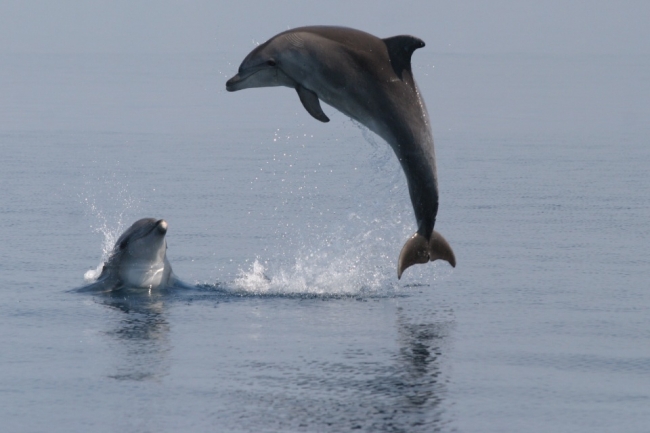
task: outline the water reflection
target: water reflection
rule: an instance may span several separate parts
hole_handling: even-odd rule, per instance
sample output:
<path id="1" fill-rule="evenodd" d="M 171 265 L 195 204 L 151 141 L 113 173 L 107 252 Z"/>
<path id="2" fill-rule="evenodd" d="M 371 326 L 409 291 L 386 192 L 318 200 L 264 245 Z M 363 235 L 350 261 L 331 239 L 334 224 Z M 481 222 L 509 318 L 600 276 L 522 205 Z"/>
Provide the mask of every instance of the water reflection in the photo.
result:
<path id="1" fill-rule="evenodd" d="M 368 400 L 374 409 L 363 429 L 367 431 L 388 432 L 426 432 L 439 430 L 448 422 L 441 404 L 446 396 L 446 380 L 443 370 L 442 359 L 453 322 L 449 320 L 431 321 L 435 316 L 420 320 L 409 316 L 409 310 L 399 306 L 396 311 L 397 339 L 397 350 L 392 356 L 392 363 L 388 364 L 385 369 L 376 371 L 376 376 L 366 383 L 369 393 Z"/>
<path id="2" fill-rule="evenodd" d="M 110 308 L 122 313 L 116 324 L 115 328 L 105 333 L 116 341 L 116 355 L 117 363 L 114 371 L 109 377 L 120 380 L 133 380 L 138 381 L 159 379 L 167 374 L 169 370 L 167 356 L 171 348 L 169 333 L 170 328 L 163 298 L 165 293 L 153 292 L 131 291 L 124 289 L 101 296 L 98 301 Z"/>
<path id="3" fill-rule="evenodd" d="M 427 432 L 444 430 L 452 419 L 446 408 L 448 374 L 445 359 L 454 322 L 452 313 L 424 305 L 415 298 L 377 301 L 394 305 L 394 319 L 386 322 L 377 319 L 377 309 L 356 308 L 338 301 L 340 309 L 348 309 L 350 320 L 344 320 L 341 328 L 337 328 L 338 312 L 332 317 L 322 316 L 328 332 L 339 329 L 358 330 L 356 334 L 342 333 L 336 342 L 320 340 L 330 349 L 311 356 L 303 349 L 279 348 L 295 351 L 296 357 L 270 357 L 254 352 L 256 360 L 246 365 L 246 371 L 253 372 L 251 385 L 238 384 L 228 395 L 235 406 L 254 408 L 246 412 L 246 419 L 253 427 L 262 423 L 277 431 L 356 431 L 379 432 Z M 318 327 L 307 329 L 306 336 L 318 335 Z M 391 334 L 396 337 L 392 340 L 382 340 Z M 346 338 L 366 334 L 365 338 Z"/>
<path id="4" fill-rule="evenodd" d="M 431 322 L 419 322 L 410 317 L 401 306 L 397 310 L 398 352 L 394 359 L 391 389 L 386 390 L 394 400 L 393 415 L 384 426 L 384 431 L 418 431 L 441 427 L 444 423 L 441 405 L 446 393 L 446 388 L 441 366 L 444 347 L 453 322 L 449 321 Z"/>

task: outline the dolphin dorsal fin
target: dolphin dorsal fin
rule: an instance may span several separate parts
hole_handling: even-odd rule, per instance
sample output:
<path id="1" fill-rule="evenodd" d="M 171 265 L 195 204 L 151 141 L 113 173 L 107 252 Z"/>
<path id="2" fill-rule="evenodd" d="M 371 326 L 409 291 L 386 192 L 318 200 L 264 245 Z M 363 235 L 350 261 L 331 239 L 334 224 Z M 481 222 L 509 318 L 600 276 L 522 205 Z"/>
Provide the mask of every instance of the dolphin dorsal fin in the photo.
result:
<path id="1" fill-rule="evenodd" d="M 387 47 L 392 67 L 397 75 L 402 79 L 402 74 L 404 70 L 411 71 L 411 56 L 416 49 L 424 47 L 425 43 L 421 39 L 407 35 L 399 35 L 383 39 L 384 42 Z"/>

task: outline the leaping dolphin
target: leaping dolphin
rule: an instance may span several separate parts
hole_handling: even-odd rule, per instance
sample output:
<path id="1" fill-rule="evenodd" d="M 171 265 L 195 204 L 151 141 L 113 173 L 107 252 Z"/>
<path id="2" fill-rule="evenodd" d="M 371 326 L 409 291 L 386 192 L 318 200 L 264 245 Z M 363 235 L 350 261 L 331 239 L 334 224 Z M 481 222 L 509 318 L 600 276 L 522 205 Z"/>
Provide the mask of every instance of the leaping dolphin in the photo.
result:
<path id="1" fill-rule="evenodd" d="M 103 266 L 102 271 L 96 282 L 79 289 L 79 291 L 113 291 L 124 287 L 133 288 L 158 289 L 169 287 L 185 287 L 181 281 L 173 274 L 171 266 L 166 256 L 167 245 L 165 237 L 169 226 L 166 221 L 153 218 L 142 218 L 131 225 L 118 239 L 107 262 Z"/>
<path id="2" fill-rule="evenodd" d="M 405 173 L 418 228 L 416 233 L 405 243 L 398 258 L 398 280 L 405 269 L 414 264 L 443 259 L 455 267 L 455 256 L 448 242 L 434 228 L 439 203 L 437 175 L 433 139 L 427 109 L 412 74 L 411 57 L 414 50 L 425 46 L 424 42 L 416 37 L 404 35 L 382 39 L 355 29 L 326 26 L 300 27 L 280 33 L 254 49 L 243 61 L 236 75 L 226 82 L 226 90 L 231 91 L 257 87 L 285 86 L 295 88 L 304 107 L 317 120 L 328 122 L 328 118 L 322 110 L 319 99 L 364 125 L 388 142 L 393 149 Z"/>

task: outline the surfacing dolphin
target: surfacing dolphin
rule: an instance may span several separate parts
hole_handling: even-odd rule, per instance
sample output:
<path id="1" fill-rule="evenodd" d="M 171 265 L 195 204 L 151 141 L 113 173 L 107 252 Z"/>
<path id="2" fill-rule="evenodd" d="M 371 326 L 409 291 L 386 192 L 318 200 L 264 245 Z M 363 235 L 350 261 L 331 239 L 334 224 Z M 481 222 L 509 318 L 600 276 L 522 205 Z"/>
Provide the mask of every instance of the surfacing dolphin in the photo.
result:
<path id="1" fill-rule="evenodd" d="M 123 288 L 157 289 L 177 287 L 187 287 L 173 274 L 171 266 L 166 256 L 167 245 L 165 237 L 168 227 L 167 221 L 152 218 L 144 218 L 137 221 L 122 234 L 117 241 L 97 281 L 87 286 L 80 288 L 79 291 L 95 291 L 99 292 L 117 290 Z"/>
<path id="2" fill-rule="evenodd" d="M 393 149 L 405 173 L 418 228 L 417 232 L 404 244 L 398 260 L 398 279 L 410 265 L 443 259 L 455 267 L 455 256 L 449 244 L 434 228 L 439 203 L 437 175 L 433 140 L 427 109 L 411 72 L 411 58 L 413 51 L 426 45 L 416 37 L 403 35 L 382 39 L 355 29 L 325 26 L 300 27 L 280 33 L 257 47 L 244 59 L 236 75 L 226 82 L 226 90 L 231 91 L 257 87 L 284 86 L 295 88 L 304 107 L 317 120 L 328 122 L 328 118 L 322 110 L 319 99 L 364 125 L 387 141 Z"/>

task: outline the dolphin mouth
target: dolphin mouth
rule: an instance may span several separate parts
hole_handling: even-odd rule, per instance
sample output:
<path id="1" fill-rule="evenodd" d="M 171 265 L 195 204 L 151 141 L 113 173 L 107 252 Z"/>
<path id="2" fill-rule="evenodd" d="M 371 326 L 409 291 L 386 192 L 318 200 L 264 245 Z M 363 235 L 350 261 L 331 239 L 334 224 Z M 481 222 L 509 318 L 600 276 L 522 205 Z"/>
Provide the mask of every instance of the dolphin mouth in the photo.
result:
<path id="1" fill-rule="evenodd" d="M 226 82 L 226 90 L 230 92 L 238 90 L 240 90 L 236 88 L 237 83 L 242 79 L 238 76 L 240 75 L 236 75 L 230 79 Z"/>
<path id="2" fill-rule="evenodd" d="M 246 73 L 241 73 L 241 72 L 237 74 L 226 82 L 226 91 L 232 92 L 244 89 L 246 85 L 246 81 L 252 76 L 261 71 L 261 69 L 250 71 Z"/>

